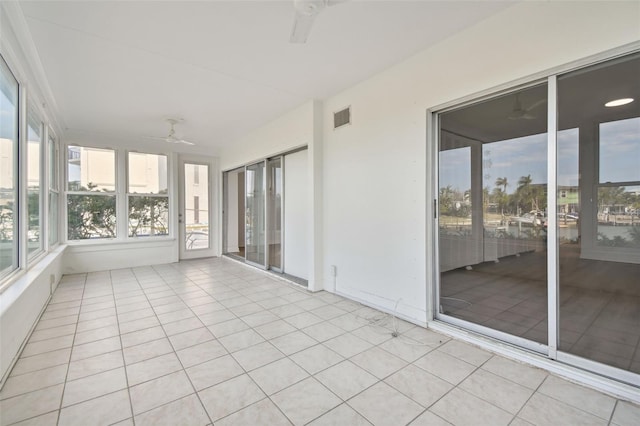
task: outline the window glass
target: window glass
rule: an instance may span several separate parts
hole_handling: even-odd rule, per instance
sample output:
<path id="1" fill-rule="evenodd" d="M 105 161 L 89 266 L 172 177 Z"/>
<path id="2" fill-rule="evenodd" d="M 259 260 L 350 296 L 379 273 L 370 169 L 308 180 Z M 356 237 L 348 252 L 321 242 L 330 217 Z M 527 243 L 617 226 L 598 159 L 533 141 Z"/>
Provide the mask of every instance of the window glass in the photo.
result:
<path id="1" fill-rule="evenodd" d="M 59 193 L 58 192 L 59 184 L 58 179 L 59 175 L 58 156 L 58 145 L 54 138 L 50 136 L 48 144 L 49 156 L 49 207 L 48 214 L 49 244 L 53 245 L 59 241 L 58 226 Z"/>
<path id="2" fill-rule="evenodd" d="M 27 240 L 28 254 L 36 253 L 42 249 L 42 240 L 40 234 L 41 222 L 41 218 L 40 214 L 41 210 L 41 147 L 43 128 L 41 120 L 34 114 L 30 112 L 28 121 L 27 138 L 27 203 L 28 217 Z"/>
<path id="3" fill-rule="evenodd" d="M 167 165 L 167 157 L 162 155 L 128 152 L 128 193 L 132 194 L 136 193 L 147 194 L 165 194 L 168 192 Z"/>
<path id="4" fill-rule="evenodd" d="M 167 165 L 167 156 L 162 155 L 128 152 L 128 233 L 129 237 L 167 236 L 169 232 L 169 207 Z"/>
<path id="5" fill-rule="evenodd" d="M 77 146 L 68 146 L 68 183 L 67 190 L 74 191 L 111 192 L 115 191 L 115 154 L 114 150 L 83 147 Z"/>
<path id="6" fill-rule="evenodd" d="M 0 277 L 18 268 L 17 186 L 18 140 L 18 83 L 0 56 Z"/>
<path id="7" fill-rule="evenodd" d="M 107 149 L 101 149 L 76 146 L 68 146 L 68 189 L 75 193 L 67 195 L 67 208 L 68 240 L 75 240 L 105 238 L 113 238 L 117 237 L 116 216 L 116 197 L 112 194 L 115 190 L 115 151 Z"/>
<path id="8" fill-rule="evenodd" d="M 600 183 L 625 182 L 640 181 L 640 118 L 636 117 L 623 120 L 601 123 L 599 127 L 599 179 Z"/>

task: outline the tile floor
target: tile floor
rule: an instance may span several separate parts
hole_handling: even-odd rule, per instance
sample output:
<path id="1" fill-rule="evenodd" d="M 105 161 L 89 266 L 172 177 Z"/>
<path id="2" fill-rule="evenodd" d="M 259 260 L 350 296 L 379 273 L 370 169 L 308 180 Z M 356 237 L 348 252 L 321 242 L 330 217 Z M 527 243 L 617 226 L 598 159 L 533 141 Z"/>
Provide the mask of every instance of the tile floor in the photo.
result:
<path id="1" fill-rule="evenodd" d="M 578 425 L 640 425 L 639 407 L 419 327 L 403 322 L 396 323 L 401 333 L 396 339 L 391 336 L 392 320 L 381 313 L 326 292 L 312 293 L 226 259 L 208 259 L 158 266 L 65 276 L 60 284 L 0 394 L 0 424 L 5 425 L 148 425 L 404 425 L 527 425 L 531 424 Z"/>

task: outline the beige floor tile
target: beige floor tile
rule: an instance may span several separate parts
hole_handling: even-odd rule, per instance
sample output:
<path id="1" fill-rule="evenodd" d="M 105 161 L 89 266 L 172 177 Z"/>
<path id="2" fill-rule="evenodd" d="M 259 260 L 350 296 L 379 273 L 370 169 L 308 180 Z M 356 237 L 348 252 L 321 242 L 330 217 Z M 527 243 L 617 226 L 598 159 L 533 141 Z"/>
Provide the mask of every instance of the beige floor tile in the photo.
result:
<path id="1" fill-rule="evenodd" d="M 214 335 L 218 339 L 228 335 L 236 333 L 251 328 L 241 320 L 236 318 L 227 321 L 221 322 L 207 326 L 207 327 Z"/>
<path id="2" fill-rule="evenodd" d="M 173 352 L 173 348 L 167 338 L 165 338 L 126 348 L 123 349 L 124 357 L 126 364 L 131 364 L 162 355 Z"/>
<path id="3" fill-rule="evenodd" d="M 427 410 L 410 423 L 410 426 L 451 426 L 451 424 L 440 417 Z"/>
<path id="4" fill-rule="evenodd" d="M 302 329 L 301 331 L 310 336 L 315 340 L 319 342 L 323 342 L 341 335 L 345 333 L 345 330 L 325 321 Z"/>
<path id="5" fill-rule="evenodd" d="M 311 426 L 342 426 L 346 425 L 353 426 L 371 426 L 371 423 L 346 404 L 342 404 L 308 424 Z"/>
<path id="6" fill-rule="evenodd" d="M 130 387 L 130 396 L 133 409 L 135 415 L 145 412 L 170 402 L 184 397 L 195 392 L 187 376 L 184 371 L 179 371 L 135 386 Z"/>
<path id="7" fill-rule="evenodd" d="M 315 379 L 310 377 L 272 396 L 272 400 L 294 425 L 300 425 L 308 423 L 343 402 Z"/>
<path id="8" fill-rule="evenodd" d="M 202 343 L 177 351 L 177 355 L 185 368 L 202 363 L 227 354 L 228 353 L 224 347 L 216 340 L 212 340 Z"/>
<path id="9" fill-rule="evenodd" d="M 297 330 L 297 329 L 283 320 L 279 319 L 272 322 L 254 327 L 254 330 L 258 332 L 262 337 L 268 340 L 279 337 Z"/>
<path id="10" fill-rule="evenodd" d="M 384 342 L 393 338 L 391 330 L 380 326 L 366 325 L 353 331 L 352 334 L 359 337 L 364 340 L 374 345 L 378 345 Z"/>
<path id="11" fill-rule="evenodd" d="M 117 325 L 110 325 L 108 326 L 99 328 L 81 332 L 77 332 L 75 336 L 74 345 L 79 345 L 116 336 L 119 336 L 120 333 Z"/>
<path id="12" fill-rule="evenodd" d="M 64 408 L 60 412 L 59 426 L 78 425 L 76 426 L 97 425 L 109 425 L 126 419 L 132 416 L 128 392 L 125 388 L 124 390 L 119 391 Z"/>
<path id="13" fill-rule="evenodd" d="M 351 358 L 352 362 L 368 371 L 380 379 L 382 379 L 390 375 L 404 367 L 409 363 L 377 347 L 373 347 Z"/>
<path id="14" fill-rule="evenodd" d="M 439 350 L 473 365 L 478 366 L 483 364 L 492 357 L 492 354 L 484 350 L 464 342 L 454 340 L 450 340 L 439 348 Z"/>
<path id="15" fill-rule="evenodd" d="M 119 350 L 92 357 L 69 363 L 69 370 L 67 378 L 69 381 L 78 379 L 84 377 L 124 366 L 123 355 L 122 351 Z"/>
<path id="16" fill-rule="evenodd" d="M 308 312 L 303 312 L 298 314 L 284 318 L 284 320 L 293 326 L 299 329 L 305 328 L 312 325 L 319 323 L 323 321 L 322 319 Z"/>
<path id="17" fill-rule="evenodd" d="M 271 395 L 310 376 L 300 367 L 288 358 L 284 358 L 254 370 L 249 373 L 250 376 L 267 395 Z"/>
<path id="18" fill-rule="evenodd" d="M 244 374 L 198 392 L 200 398 L 211 419 L 215 422 L 219 419 L 227 416 L 266 397 L 260 389 L 251 379 L 248 375 Z"/>
<path id="19" fill-rule="evenodd" d="M 340 362 L 344 360 L 344 358 L 321 344 L 317 344 L 317 345 L 296 353 L 290 356 L 290 359 L 307 371 L 310 374 L 314 374 Z"/>
<path id="20" fill-rule="evenodd" d="M 326 321 L 343 315 L 348 312 L 344 310 L 339 308 L 334 305 L 326 305 L 328 306 L 323 306 L 316 309 L 311 310 L 310 312 Z"/>
<path id="21" fill-rule="evenodd" d="M 0 401 L 0 411 L 2 414 L 0 418 L 0 422 L 3 426 L 44 414 L 59 409 L 64 385 L 60 384 L 32 392 L 6 399 Z"/>
<path id="22" fill-rule="evenodd" d="M 170 342 L 176 351 L 201 343 L 215 339 L 212 333 L 205 327 L 200 328 L 196 329 L 174 335 L 169 337 Z"/>
<path id="23" fill-rule="evenodd" d="M 264 342 L 235 352 L 232 355 L 236 360 L 246 371 L 250 371 L 282 358 L 285 356 L 269 342 Z"/>
<path id="24" fill-rule="evenodd" d="M 538 387 L 547 376 L 548 374 L 543 370 L 533 367 L 495 355 L 481 367 L 484 369 L 502 377 L 531 389 L 537 389 Z"/>
<path id="25" fill-rule="evenodd" d="M 435 350 L 414 362 L 415 365 L 438 377 L 439 377 L 455 385 L 459 383 L 463 380 L 476 369 L 476 367 L 463 361 L 437 350 Z"/>
<path id="26" fill-rule="evenodd" d="M 235 352 L 249 347 L 265 341 L 258 333 L 251 329 L 243 331 L 230 335 L 218 339 L 229 352 Z"/>
<path id="27" fill-rule="evenodd" d="M 337 326 L 346 331 L 352 331 L 364 326 L 369 323 L 365 320 L 349 313 L 329 320 L 329 324 L 330 323 Z"/>
<path id="28" fill-rule="evenodd" d="M 345 358 L 349 358 L 366 350 L 372 347 L 372 344 L 350 333 L 346 333 L 344 334 L 324 342 L 324 345 L 328 347 Z"/>
<path id="29" fill-rule="evenodd" d="M 348 404 L 373 424 L 382 426 L 385 425 L 393 426 L 406 424 L 421 414 L 424 408 L 418 404 L 383 382 L 379 383 L 369 388 L 348 401 Z"/>
<path id="30" fill-rule="evenodd" d="M 156 327 L 147 328 L 129 333 L 123 334 L 121 335 L 121 339 L 123 347 L 125 348 L 137 345 L 156 340 L 166 337 L 164 330 L 161 326 L 154 326 Z"/>
<path id="31" fill-rule="evenodd" d="M 186 369 L 186 371 L 194 386 L 198 391 L 220 383 L 245 373 L 241 366 L 229 354 L 215 359 Z"/>
<path id="32" fill-rule="evenodd" d="M 51 367 L 20 375 L 11 375 L 4 384 L 0 393 L 0 399 L 4 399 L 19 395 L 62 383 L 64 383 L 67 372 L 67 364 Z"/>
<path id="33" fill-rule="evenodd" d="M 316 374 L 314 377 L 318 380 L 343 400 L 347 400 L 367 388 L 378 382 L 377 378 L 363 369 L 359 367 L 350 361 L 346 360 Z"/>
<path id="34" fill-rule="evenodd" d="M 546 395 L 606 420 L 610 419 L 616 402 L 614 398 L 608 396 L 596 391 L 567 381 L 555 376 L 548 376 L 538 390 L 538 392 Z"/>
<path id="35" fill-rule="evenodd" d="M 54 351 L 61 349 L 70 348 L 73 344 L 74 339 L 74 335 L 67 335 L 65 336 L 57 337 L 49 339 L 37 341 L 38 342 L 28 343 L 23 350 L 21 356 L 23 357 L 27 357 Z"/>
<path id="36" fill-rule="evenodd" d="M 34 331 L 29 339 L 29 342 L 37 342 L 43 340 L 75 334 L 76 330 L 76 325 L 74 322 L 73 324 L 65 325 L 57 327 Z"/>
<path id="37" fill-rule="evenodd" d="M 123 389 L 127 388 L 127 382 L 124 368 L 119 368 L 79 379 L 66 382 L 62 406 L 65 407 L 94 398 Z"/>
<path id="38" fill-rule="evenodd" d="M 439 347 L 450 340 L 450 338 L 438 333 L 425 329 L 421 327 L 415 327 L 403 333 L 400 335 L 411 339 L 419 342 L 428 346 L 435 347 L 433 348 Z"/>
<path id="39" fill-rule="evenodd" d="M 518 415 L 522 419 L 536 425 L 544 426 L 567 425 L 596 426 L 607 425 L 608 421 L 595 416 L 552 398 L 538 392 L 537 391 L 530 399 Z"/>
<path id="40" fill-rule="evenodd" d="M 494 374 L 481 369 L 478 369 L 464 380 L 458 387 L 514 415 L 523 407 L 534 391 L 530 389 L 500 377 Z"/>
<path id="41" fill-rule="evenodd" d="M 235 413 L 216 421 L 216 426 L 240 426 L 244 425 L 248 426 L 253 425 L 288 426 L 292 424 L 270 400 L 265 398 L 260 401 L 240 410 Z"/>
<path id="42" fill-rule="evenodd" d="M 57 426 L 59 414 L 59 410 L 56 410 L 39 416 L 16 423 L 13 423 L 12 426 Z M 3 423 L 0 421 L 1 424 L 5 424 Z"/>
<path id="43" fill-rule="evenodd" d="M 81 333 L 110 326 L 118 326 L 118 321 L 116 316 L 110 316 L 108 317 L 95 319 L 95 320 L 84 321 L 78 322 L 77 327 L 77 333 Z"/>
<path id="44" fill-rule="evenodd" d="M 163 325 L 163 328 L 168 337 L 177 334 L 185 332 L 203 327 L 205 325 L 196 317 L 185 319 Z"/>
<path id="45" fill-rule="evenodd" d="M 413 362 L 434 349 L 432 346 L 424 344 L 401 335 L 397 338 L 390 339 L 379 345 L 380 348 L 408 362 Z"/>
<path id="46" fill-rule="evenodd" d="M 210 424 L 211 422 L 205 410 L 196 394 L 192 394 L 185 397 L 140 414 L 135 417 L 135 424 L 138 426 L 159 426 L 164 425 L 168 426 L 179 425 L 189 425 L 197 426 Z"/>
<path id="47" fill-rule="evenodd" d="M 121 348 L 120 336 L 113 337 L 73 347 L 73 350 L 71 356 L 71 361 L 75 361 L 92 357 L 98 355 L 122 349 Z"/>
<path id="48" fill-rule="evenodd" d="M 270 342 L 286 355 L 290 356 L 291 355 L 318 344 L 316 340 L 301 331 L 295 331 L 293 332 L 270 340 Z"/>
<path id="49" fill-rule="evenodd" d="M 182 370 L 182 366 L 177 356 L 173 353 L 168 353 L 168 354 L 146 360 L 138 363 L 127 365 L 126 369 L 129 386 L 133 386 L 174 372 Z"/>
<path id="50" fill-rule="evenodd" d="M 127 322 L 119 322 L 120 332 L 123 334 L 141 330 L 161 325 L 156 316 L 151 316 L 149 317 L 143 318 Z"/>
<path id="51" fill-rule="evenodd" d="M 69 315 L 71 316 L 66 316 L 58 318 L 47 320 L 40 320 L 34 330 L 39 331 L 51 328 L 55 328 L 66 325 L 73 325 L 77 324 L 78 320 L 78 315 Z"/>
<path id="52" fill-rule="evenodd" d="M 279 319 L 276 315 L 268 311 L 264 310 L 259 312 L 253 313 L 245 316 L 241 316 L 240 319 L 241 319 L 250 326 L 254 328 L 258 326 L 270 323 Z"/>
<path id="53" fill-rule="evenodd" d="M 413 365 L 409 365 L 385 379 L 386 383 L 418 403 L 424 407 L 429 407 L 454 387 L 451 384 Z"/>
<path id="54" fill-rule="evenodd" d="M 640 406 L 623 401 L 618 401 L 612 418 L 610 423 L 621 426 L 632 425 L 636 425 L 640 424 Z"/>
<path id="55" fill-rule="evenodd" d="M 466 425 L 475 426 L 479 424 L 494 425 L 508 425 L 513 416 L 507 412 L 493 405 L 458 388 L 451 391 L 430 408 L 433 413 L 455 425 Z"/>
<path id="56" fill-rule="evenodd" d="M 71 348 L 63 349 L 29 357 L 20 357 L 16 363 L 12 371 L 12 375 L 18 375 L 54 366 L 68 363 L 71 353 Z"/>
<path id="57" fill-rule="evenodd" d="M 220 310 L 208 313 L 198 315 L 198 317 L 204 325 L 209 326 L 223 322 L 229 321 L 238 318 L 232 311 L 225 309 L 224 310 Z"/>

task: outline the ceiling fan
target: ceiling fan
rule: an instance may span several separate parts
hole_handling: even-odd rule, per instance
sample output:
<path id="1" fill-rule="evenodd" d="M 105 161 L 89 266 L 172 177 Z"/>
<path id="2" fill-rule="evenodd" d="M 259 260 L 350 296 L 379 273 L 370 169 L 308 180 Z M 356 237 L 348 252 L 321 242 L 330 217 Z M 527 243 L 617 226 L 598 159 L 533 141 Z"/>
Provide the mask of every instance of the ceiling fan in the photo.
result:
<path id="1" fill-rule="evenodd" d="M 516 94 L 513 108 L 511 112 L 507 117 L 512 120 L 526 119 L 530 120 L 538 117 L 530 112 L 547 101 L 543 99 L 534 103 L 527 108 L 523 108 L 522 104 L 519 98 L 519 94 Z"/>
<path id="2" fill-rule="evenodd" d="M 302 44 L 306 43 L 316 16 L 327 7 L 346 2 L 347 0 L 293 0 L 295 15 L 294 22 L 290 39 L 290 43 L 298 44 Z"/>
<path id="3" fill-rule="evenodd" d="M 180 118 L 169 118 L 165 121 L 170 124 L 170 128 L 167 136 L 163 137 L 148 136 L 144 136 L 145 138 L 152 139 L 163 140 L 169 143 L 191 145 L 195 145 L 195 143 L 179 138 L 176 135 L 174 126 L 179 123 L 180 123 L 184 120 Z"/>

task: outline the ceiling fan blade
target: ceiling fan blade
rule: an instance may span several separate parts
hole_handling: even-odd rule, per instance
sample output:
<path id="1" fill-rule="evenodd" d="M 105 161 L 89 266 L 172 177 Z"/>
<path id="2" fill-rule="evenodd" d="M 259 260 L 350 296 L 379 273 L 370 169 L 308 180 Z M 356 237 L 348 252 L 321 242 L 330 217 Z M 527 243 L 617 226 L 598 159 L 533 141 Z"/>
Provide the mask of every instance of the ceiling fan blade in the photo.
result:
<path id="1" fill-rule="evenodd" d="M 188 145 L 192 145 L 190 146 L 197 145 L 193 142 L 182 139 L 179 140 L 174 143 L 176 143 Z"/>
<path id="2" fill-rule="evenodd" d="M 528 112 L 533 110 L 534 109 L 547 102 L 547 100 L 546 99 L 542 99 L 534 103 L 525 110 L 525 112 Z"/>
<path id="3" fill-rule="evenodd" d="M 292 31 L 290 38 L 290 43 L 301 44 L 305 44 L 309 35 L 314 22 L 316 14 L 308 15 L 296 11 L 294 23 Z"/>

